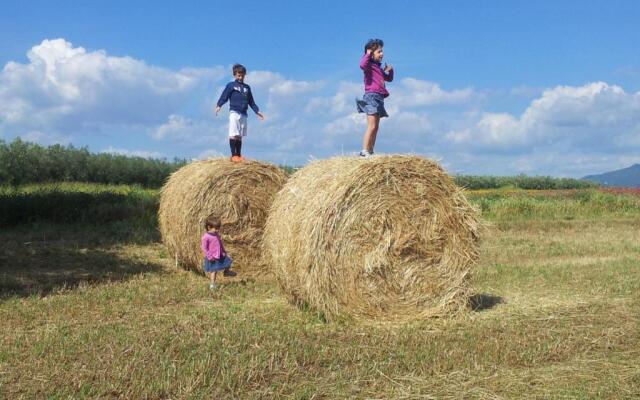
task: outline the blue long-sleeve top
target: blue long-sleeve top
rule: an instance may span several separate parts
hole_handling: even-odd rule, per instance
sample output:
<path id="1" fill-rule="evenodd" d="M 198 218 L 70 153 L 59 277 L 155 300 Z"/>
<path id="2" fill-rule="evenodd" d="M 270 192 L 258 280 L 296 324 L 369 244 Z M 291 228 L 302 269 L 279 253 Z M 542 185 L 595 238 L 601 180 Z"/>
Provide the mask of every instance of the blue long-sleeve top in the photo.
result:
<path id="1" fill-rule="evenodd" d="M 218 101 L 216 106 L 221 107 L 229 100 L 231 110 L 246 116 L 249 105 L 255 113 L 259 113 L 259 108 L 254 101 L 250 86 L 242 82 L 236 80 L 227 84 Z"/>

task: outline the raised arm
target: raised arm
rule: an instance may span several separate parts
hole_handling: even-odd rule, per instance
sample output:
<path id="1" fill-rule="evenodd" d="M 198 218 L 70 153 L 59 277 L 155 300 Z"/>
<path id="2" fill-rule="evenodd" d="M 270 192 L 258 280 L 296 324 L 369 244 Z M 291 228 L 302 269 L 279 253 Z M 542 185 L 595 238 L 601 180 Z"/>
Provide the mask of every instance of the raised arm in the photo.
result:
<path id="1" fill-rule="evenodd" d="M 369 69 L 371 65 L 371 51 L 369 50 L 365 53 L 364 53 L 360 60 L 360 68 L 364 70 Z"/>

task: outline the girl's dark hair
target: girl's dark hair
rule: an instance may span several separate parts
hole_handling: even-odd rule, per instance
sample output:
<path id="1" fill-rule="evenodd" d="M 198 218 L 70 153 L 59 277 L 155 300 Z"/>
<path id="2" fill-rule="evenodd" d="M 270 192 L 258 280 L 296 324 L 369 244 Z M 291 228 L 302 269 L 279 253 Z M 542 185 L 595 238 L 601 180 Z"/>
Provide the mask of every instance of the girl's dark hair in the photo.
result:
<path id="1" fill-rule="evenodd" d="M 221 225 L 221 222 L 219 218 L 213 214 L 211 214 L 206 218 L 205 223 L 205 230 L 207 230 L 207 231 L 211 228 L 215 228 L 219 230 Z"/>
<path id="2" fill-rule="evenodd" d="M 232 68 L 233 75 L 234 75 L 238 72 L 243 73 L 241 74 L 246 74 L 246 69 L 243 65 L 239 64 L 234 64 Z"/>
<path id="3" fill-rule="evenodd" d="M 366 52 L 368 50 L 374 51 L 384 46 L 384 44 L 383 40 L 379 39 L 369 39 L 366 43 L 364 47 L 364 51 Z"/>

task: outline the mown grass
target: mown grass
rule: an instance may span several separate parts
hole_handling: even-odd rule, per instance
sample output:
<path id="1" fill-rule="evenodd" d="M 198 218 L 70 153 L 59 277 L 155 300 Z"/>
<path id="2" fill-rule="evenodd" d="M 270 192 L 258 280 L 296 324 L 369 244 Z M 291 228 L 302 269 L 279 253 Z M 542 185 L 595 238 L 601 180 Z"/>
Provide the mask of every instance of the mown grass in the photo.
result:
<path id="1" fill-rule="evenodd" d="M 547 220 L 551 219 L 560 220 L 605 218 L 609 219 L 619 217 L 627 218 L 635 216 L 640 212 L 640 196 L 629 194 L 619 194 L 603 192 L 596 189 L 548 191 L 544 190 L 537 191 L 508 188 L 493 190 L 466 191 L 468 198 L 479 207 L 484 218 L 488 220 L 506 220 L 513 221 L 518 220 L 529 221 L 533 219 Z"/>
<path id="2" fill-rule="evenodd" d="M 305 399 L 380 398 L 416 399 L 435 398 L 629 398 L 640 397 L 640 208 L 629 198 L 604 199 L 590 194 L 581 200 L 551 192 L 536 200 L 540 206 L 528 215 L 514 214 L 517 201 L 528 202 L 535 195 L 522 193 L 504 200 L 493 193 L 469 194 L 474 203 L 486 202 L 481 260 L 471 280 L 477 300 L 465 315 L 451 319 L 436 319 L 406 324 L 358 323 L 346 319 L 328 323 L 310 311 L 301 311 L 287 304 L 276 283 L 267 276 L 252 280 L 240 277 L 224 281 L 222 291 L 209 293 L 204 276 L 176 269 L 149 229 L 119 236 L 119 225 L 43 225 L 14 227 L 0 231 L 2 273 L 10 263 L 21 266 L 10 273 L 30 281 L 28 289 L 11 291 L 0 300 L 0 317 L 3 327 L 0 343 L 0 398 L 170 398 L 174 399 L 279 398 Z M 625 209 L 601 205 L 611 201 L 632 204 Z M 565 201 L 573 204 L 560 212 L 556 210 Z M 69 274 L 51 271 L 49 264 Z"/>

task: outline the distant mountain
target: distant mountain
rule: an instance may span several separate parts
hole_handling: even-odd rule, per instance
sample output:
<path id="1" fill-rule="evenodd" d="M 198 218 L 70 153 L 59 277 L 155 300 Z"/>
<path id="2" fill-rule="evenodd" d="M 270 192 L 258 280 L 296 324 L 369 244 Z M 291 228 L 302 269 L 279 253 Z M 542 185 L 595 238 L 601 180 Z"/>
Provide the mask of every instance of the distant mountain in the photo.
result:
<path id="1" fill-rule="evenodd" d="M 583 177 L 582 179 L 593 181 L 597 182 L 605 186 L 626 187 L 640 188 L 640 164 L 635 164 L 630 167 L 597 175 L 591 175 Z"/>

